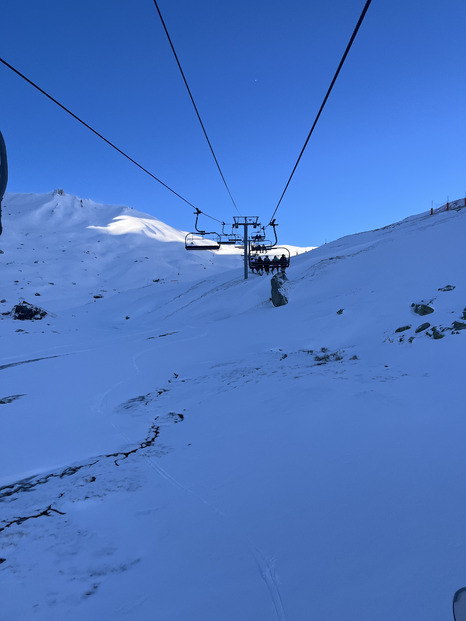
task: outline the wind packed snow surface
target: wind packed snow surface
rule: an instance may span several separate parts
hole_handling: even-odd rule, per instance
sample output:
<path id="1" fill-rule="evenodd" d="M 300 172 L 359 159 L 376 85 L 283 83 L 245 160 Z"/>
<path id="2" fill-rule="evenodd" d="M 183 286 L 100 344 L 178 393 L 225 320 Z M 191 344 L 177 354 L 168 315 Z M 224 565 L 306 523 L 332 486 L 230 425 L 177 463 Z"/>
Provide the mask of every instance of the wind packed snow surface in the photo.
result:
<path id="1" fill-rule="evenodd" d="M 288 273 L 288 305 L 275 309 L 270 301 L 270 277 L 254 275 L 244 282 L 240 257 L 209 252 L 184 252 L 183 234 L 144 214 L 55 193 L 47 195 L 6 195 L 0 259 L 0 444 L 0 523 L 1 621 L 92 621 L 375 621 L 450 619 L 452 593 L 466 583 L 466 431 L 464 375 L 466 311 L 465 257 L 466 209 L 415 216 L 380 230 L 349 236 L 294 258 Z M 48 312 L 42 319 L 19 321 L 10 312 L 22 300 Z"/>

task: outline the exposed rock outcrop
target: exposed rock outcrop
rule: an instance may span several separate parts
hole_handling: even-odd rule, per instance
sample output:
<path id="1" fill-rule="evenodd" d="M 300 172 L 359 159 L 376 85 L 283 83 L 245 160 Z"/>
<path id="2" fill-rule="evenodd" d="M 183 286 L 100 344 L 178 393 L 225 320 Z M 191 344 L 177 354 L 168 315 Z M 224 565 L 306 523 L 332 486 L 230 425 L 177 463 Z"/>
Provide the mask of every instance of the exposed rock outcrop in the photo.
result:
<path id="1" fill-rule="evenodd" d="M 284 272 L 279 272 L 273 276 L 271 280 L 271 297 L 273 305 L 276 307 L 282 306 L 287 304 L 288 300 L 285 289 L 285 284 L 288 280 Z"/>
<path id="2" fill-rule="evenodd" d="M 12 318 L 18 320 L 39 320 L 46 316 L 47 312 L 39 307 L 33 305 L 27 302 L 23 301 L 12 308 L 11 314 Z"/>
<path id="3" fill-rule="evenodd" d="M 410 306 L 412 307 L 414 312 L 419 315 L 422 316 L 433 313 L 434 309 L 426 304 L 422 303 L 418 304 L 414 303 Z"/>
<path id="4" fill-rule="evenodd" d="M 456 287 L 453 285 L 447 285 L 444 287 L 438 288 L 438 291 L 446 292 L 454 290 Z"/>

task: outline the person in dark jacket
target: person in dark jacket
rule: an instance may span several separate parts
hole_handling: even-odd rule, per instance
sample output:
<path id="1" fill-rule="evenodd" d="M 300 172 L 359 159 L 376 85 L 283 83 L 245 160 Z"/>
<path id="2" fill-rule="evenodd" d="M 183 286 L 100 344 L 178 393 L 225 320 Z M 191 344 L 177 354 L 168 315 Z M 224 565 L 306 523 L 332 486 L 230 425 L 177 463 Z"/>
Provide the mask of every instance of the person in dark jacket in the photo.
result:
<path id="1" fill-rule="evenodd" d="M 262 274 L 263 267 L 263 260 L 259 255 L 256 260 L 256 268 L 258 273 Z"/>
<path id="2" fill-rule="evenodd" d="M 266 255 L 263 260 L 263 264 L 266 275 L 267 274 L 269 273 L 270 265 L 271 267 L 271 262 L 268 256 Z"/>
<path id="3" fill-rule="evenodd" d="M 286 268 L 287 268 L 289 264 L 288 259 L 284 254 L 282 254 L 279 261 L 281 270 L 282 271 L 284 272 Z"/>
<path id="4" fill-rule="evenodd" d="M 278 273 L 280 266 L 280 259 L 275 255 L 272 260 L 271 263 L 271 268 L 272 274 L 276 269 L 277 273 Z"/>

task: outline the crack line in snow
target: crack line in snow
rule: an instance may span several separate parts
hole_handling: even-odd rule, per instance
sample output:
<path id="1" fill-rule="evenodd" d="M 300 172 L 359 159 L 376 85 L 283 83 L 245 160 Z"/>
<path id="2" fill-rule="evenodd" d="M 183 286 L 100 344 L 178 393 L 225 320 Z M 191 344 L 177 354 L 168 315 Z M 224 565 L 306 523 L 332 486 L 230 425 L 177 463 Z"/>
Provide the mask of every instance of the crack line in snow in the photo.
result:
<path id="1" fill-rule="evenodd" d="M 153 424 L 151 426 L 150 431 L 146 439 L 142 442 L 136 447 L 128 451 L 122 451 L 104 455 L 108 458 L 113 457 L 120 458 L 114 460 L 115 465 L 119 466 L 118 462 L 128 458 L 129 455 L 134 454 L 140 450 L 150 447 L 154 444 L 159 435 L 160 430 L 160 426 Z M 159 419 L 157 416 L 155 420 Z"/>
<path id="2" fill-rule="evenodd" d="M 268 589 L 277 617 L 277 621 L 287 621 L 279 588 L 276 580 L 274 568 L 259 549 L 249 541 L 247 537 L 240 532 L 237 527 L 229 518 L 226 514 L 209 502 L 199 494 L 190 488 L 185 486 L 160 466 L 152 460 L 150 456 L 142 454 L 144 459 L 148 465 L 170 484 L 200 502 L 216 515 L 221 518 L 224 522 L 235 534 L 239 540 L 245 542 L 255 560 L 260 574 Z M 108 455 L 105 457 L 111 457 L 123 455 L 122 459 L 126 459 L 129 455 L 152 444 L 159 435 L 159 427 L 153 424 L 151 428 L 154 433 L 152 439 L 149 438 L 137 448 L 126 453 L 122 452 Z M 133 365 L 139 373 L 139 369 L 136 360 L 147 352 L 143 351 L 133 357 Z M 124 406 L 129 407 L 133 404 L 138 402 L 142 399 L 138 397 L 125 402 Z M 124 439 L 128 440 L 126 434 L 113 423 L 113 425 Z M 180 374 L 174 373 L 172 379 L 167 383 L 177 382 Z M 157 391 L 157 396 L 167 392 L 165 388 Z M 142 401 L 146 402 L 150 395 L 144 395 Z M 106 396 L 111 392 L 110 388 L 105 394 Z M 114 464 L 118 466 L 117 460 Z"/>
<path id="3" fill-rule="evenodd" d="M 76 474 L 80 470 L 87 467 L 90 467 L 98 463 L 98 458 L 96 461 L 76 466 L 70 466 L 58 473 L 51 473 L 40 478 L 34 477 L 30 477 L 0 488 L 0 502 L 2 502 L 9 497 L 24 492 L 30 492 L 36 487 L 47 483 L 51 478 L 62 478 Z"/>
<path id="4" fill-rule="evenodd" d="M 65 477 L 72 476 L 84 468 L 90 468 L 109 458 L 114 458 L 114 462 L 115 466 L 119 466 L 119 462 L 140 451 L 153 446 L 160 433 L 160 426 L 153 422 L 146 437 L 139 445 L 127 451 L 119 451 L 114 453 L 106 454 L 97 458 L 92 462 L 68 467 L 60 472 L 55 472 L 39 477 L 30 477 L 0 488 L 0 502 L 4 502 L 8 499 L 14 501 L 19 499 L 10 497 L 18 496 L 24 492 L 31 492 L 38 486 L 47 484 L 51 479 L 61 479 Z M 51 504 L 45 509 L 35 514 L 17 518 L 9 521 L 5 520 L 1 520 L 0 532 L 14 525 L 20 525 L 27 520 L 46 516 L 50 516 L 51 511 L 61 515 L 66 514 L 52 508 Z M 61 499 L 64 495 L 64 491 L 56 497 Z M 182 415 L 177 415 L 182 417 L 177 419 L 173 422 L 179 422 L 179 420 L 183 420 Z M 91 482 L 95 481 L 95 477 L 92 477 Z"/>
<path id="5" fill-rule="evenodd" d="M 0 532 L 14 525 L 20 525 L 24 522 L 31 519 L 36 519 L 45 516 L 50 516 L 50 511 L 60 515 L 66 515 L 65 513 L 53 508 L 51 504 L 47 508 L 37 514 L 33 515 L 19 517 L 6 523 L 3 527 L 0 527 Z"/>

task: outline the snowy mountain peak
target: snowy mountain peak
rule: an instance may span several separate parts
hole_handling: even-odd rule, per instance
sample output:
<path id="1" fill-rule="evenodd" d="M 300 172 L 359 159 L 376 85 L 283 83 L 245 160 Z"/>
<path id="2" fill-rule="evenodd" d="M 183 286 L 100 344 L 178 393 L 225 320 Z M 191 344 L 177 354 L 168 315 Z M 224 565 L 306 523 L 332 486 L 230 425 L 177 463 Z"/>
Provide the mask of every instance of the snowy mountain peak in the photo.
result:
<path id="1" fill-rule="evenodd" d="M 64 193 L 63 190 L 56 190 L 50 193 L 39 195 L 21 195 L 5 194 L 5 205 L 12 210 L 11 216 L 15 219 L 19 217 L 31 217 L 35 225 L 49 229 L 66 229 L 85 224 L 89 227 L 114 235 L 122 235 L 126 233 L 144 233 L 151 237 L 166 241 L 184 241 L 185 233 L 172 228 L 154 217 L 144 214 L 125 206 L 113 206 L 100 204 L 90 199 L 84 199 Z"/>

